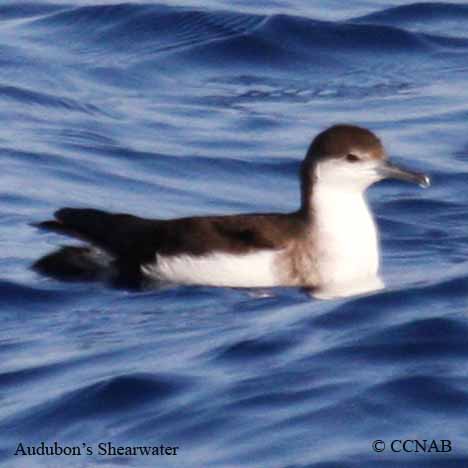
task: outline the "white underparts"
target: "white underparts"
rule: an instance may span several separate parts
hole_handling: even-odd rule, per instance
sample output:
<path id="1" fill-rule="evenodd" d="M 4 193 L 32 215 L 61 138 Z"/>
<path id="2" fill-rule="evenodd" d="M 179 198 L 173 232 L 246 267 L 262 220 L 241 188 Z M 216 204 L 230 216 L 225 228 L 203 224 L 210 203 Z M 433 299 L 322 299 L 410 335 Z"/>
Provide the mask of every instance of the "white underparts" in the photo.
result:
<path id="1" fill-rule="evenodd" d="M 314 226 L 315 252 L 320 281 L 318 297 L 331 297 L 344 296 L 381 288 L 383 284 L 378 276 L 379 262 L 379 247 L 377 231 L 373 218 L 364 196 L 364 190 L 319 180 L 315 186 L 312 200 L 314 208 Z"/>
<path id="2" fill-rule="evenodd" d="M 375 223 L 364 196 L 366 188 L 378 179 L 371 163 L 350 168 L 340 161 L 332 160 L 318 164 L 310 202 L 313 222 L 307 234 L 292 240 L 293 248 L 289 253 L 288 245 L 284 250 L 265 250 L 244 254 L 234 254 L 218 252 L 200 256 L 187 255 L 167 256 L 156 254 L 154 262 L 143 265 L 141 269 L 146 276 L 155 280 L 187 284 L 233 287 L 305 286 L 314 288 L 316 298 L 331 298 L 363 293 L 382 288 L 383 284 L 378 275 L 379 263 L 379 244 Z"/>
<path id="3" fill-rule="evenodd" d="M 278 251 L 272 250 L 262 250 L 254 253 L 240 254 L 232 254 L 219 252 L 201 256 L 185 255 L 166 256 L 157 254 L 154 262 L 142 265 L 142 272 L 148 277 L 158 281 L 166 281 L 185 284 L 232 287 L 271 287 L 280 285 L 276 271 L 275 262 Z"/>

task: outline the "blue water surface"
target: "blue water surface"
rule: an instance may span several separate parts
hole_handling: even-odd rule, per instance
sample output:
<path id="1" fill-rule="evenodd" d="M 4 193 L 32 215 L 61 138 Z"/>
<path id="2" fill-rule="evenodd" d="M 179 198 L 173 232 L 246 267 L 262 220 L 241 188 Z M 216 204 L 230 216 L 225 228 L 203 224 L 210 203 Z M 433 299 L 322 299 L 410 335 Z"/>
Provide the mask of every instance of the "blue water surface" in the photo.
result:
<path id="1" fill-rule="evenodd" d="M 466 2 L 414 3 L 397 0 L 261 0 L 203 0 L 119 3 L 109 0 L 2 0 L 0 7 L 0 311 L 0 456 L 5 467 L 58 466 L 263 467 L 279 468 L 468 467 L 468 300 L 468 6 Z M 261 294 L 240 290 L 197 287 L 177 287 L 137 293 L 109 288 L 102 284 L 62 283 L 39 276 L 29 269 L 34 260 L 65 242 L 61 236 L 39 232 L 29 224 L 47 218 L 60 206 L 88 206 L 152 217 L 173 217 L 196 214 L 291 210 L 299 205 L 297 171 L 311 137 L 337 121 L 358 124 L 376 131 L 395 160 L 431 174 L 434 186 L 427 190 L 394 182 L 381 183 L 368 193 L 381 231 L 386 290 L 366 296 L 319 302 L 294 289 L 280 289 Z M 451 439 L 451 453 L 374 453 L 371 442 L 380 439 L 388 444 L 394 439 Z M 177 456 L 105 456 L 95 453 L 101 441 L 124 446 L 165 444 L 180 447 Z M 93 447 L 93 454 L 72 457 L 14 456 L 17 445 L 42 443 Z"/>

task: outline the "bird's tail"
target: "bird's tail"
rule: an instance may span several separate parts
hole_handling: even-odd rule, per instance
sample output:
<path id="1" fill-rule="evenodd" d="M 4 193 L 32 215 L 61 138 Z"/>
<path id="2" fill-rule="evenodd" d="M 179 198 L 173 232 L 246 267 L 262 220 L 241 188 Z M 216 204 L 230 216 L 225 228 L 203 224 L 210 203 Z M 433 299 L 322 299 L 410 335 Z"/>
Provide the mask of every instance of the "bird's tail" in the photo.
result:
<path id="1" fill-rule="evenodd" d="M 113 257 L 99 249 L 89 246 L 64 246 L 59 249 L 51 253 L 44 256 L 34 263 L 32 268 L 40 273 L 60 280 L 81 281 L 91 281 L 109 276 L 111 271 Z"/>

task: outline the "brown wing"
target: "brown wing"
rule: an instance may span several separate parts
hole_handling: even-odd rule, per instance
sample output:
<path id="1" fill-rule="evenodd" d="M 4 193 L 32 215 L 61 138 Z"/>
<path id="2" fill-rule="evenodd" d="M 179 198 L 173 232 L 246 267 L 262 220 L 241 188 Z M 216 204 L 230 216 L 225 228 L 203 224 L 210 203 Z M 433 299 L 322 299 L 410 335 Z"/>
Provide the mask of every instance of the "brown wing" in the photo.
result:
<path id="1" fill-rule="evenodd" d="M 301 227 L 300 217 L 295 214 L 256 214 L 225 216 L 192 217 L 169 220 L 153 220 L 125 214 L 112 214 L 100 210 L 65 208 L 55 212 L 55 220 L 36 224 L 41 228 L 51 230 L 87 241 L 107 251 L 118 258 L 124 258 L 139 263 L 153 260 L 156 253 L 172 255 L 182 254 L 201 255 L 211 252 L 245 253 L 257 249 L 279 249 L 285 245 L 286 239 L 297 234 Z"/>

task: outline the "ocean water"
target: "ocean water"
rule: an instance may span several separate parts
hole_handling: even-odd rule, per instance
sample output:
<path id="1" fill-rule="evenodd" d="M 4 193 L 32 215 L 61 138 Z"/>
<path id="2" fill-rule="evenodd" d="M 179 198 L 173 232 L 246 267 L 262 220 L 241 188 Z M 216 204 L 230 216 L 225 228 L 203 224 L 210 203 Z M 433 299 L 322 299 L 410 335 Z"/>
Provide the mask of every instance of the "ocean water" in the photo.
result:
<path id="1" fill-rule="evenodd" d="M 401 1 L 209 0 L 131 2 L 63 0 L 24 1 L 2 0 L 0 7 L 0 459 L 6 467 L 53 466 L 266 467 L 281 468 L 468 467 L 468 203 L 468 6 L 465 2 L 415 3 Z M 47 218 L 60 206 L 88 206 L 152 217 L 292 210 L 298 205 L 297 169 L 309 142 L 317 132 L 338 121 L 367 126 L 376 131 L 395 160 L 430 174 L 434 185 L 428 190 L 388 181 L 372 188 L 368 194 L 380 228 L 386 290 L 369 295 L 329 301 L 313 300 L 296 289 L 278 289 L 262 295 L 243 290 L 196 287 L 176 287 L 138 293 L 111 289 L 101 284 L 63 283 L 39 276 L 29 269 L 33 260 L 66 242 L 60 235 L 38 232 L 30 224 Z M 109 456 L 98 453 L 99 442 L 122 446 L 178 446 L 177 456 Z M 392 440 L 451 440 L 451 452 L 392 452 Z M 14 455 L 19 443 L 30 445 L 81 446 L 81 456 Z M 386 442 L 386 449 L 376 454 L 371 444 L 377 439 Z"/>

